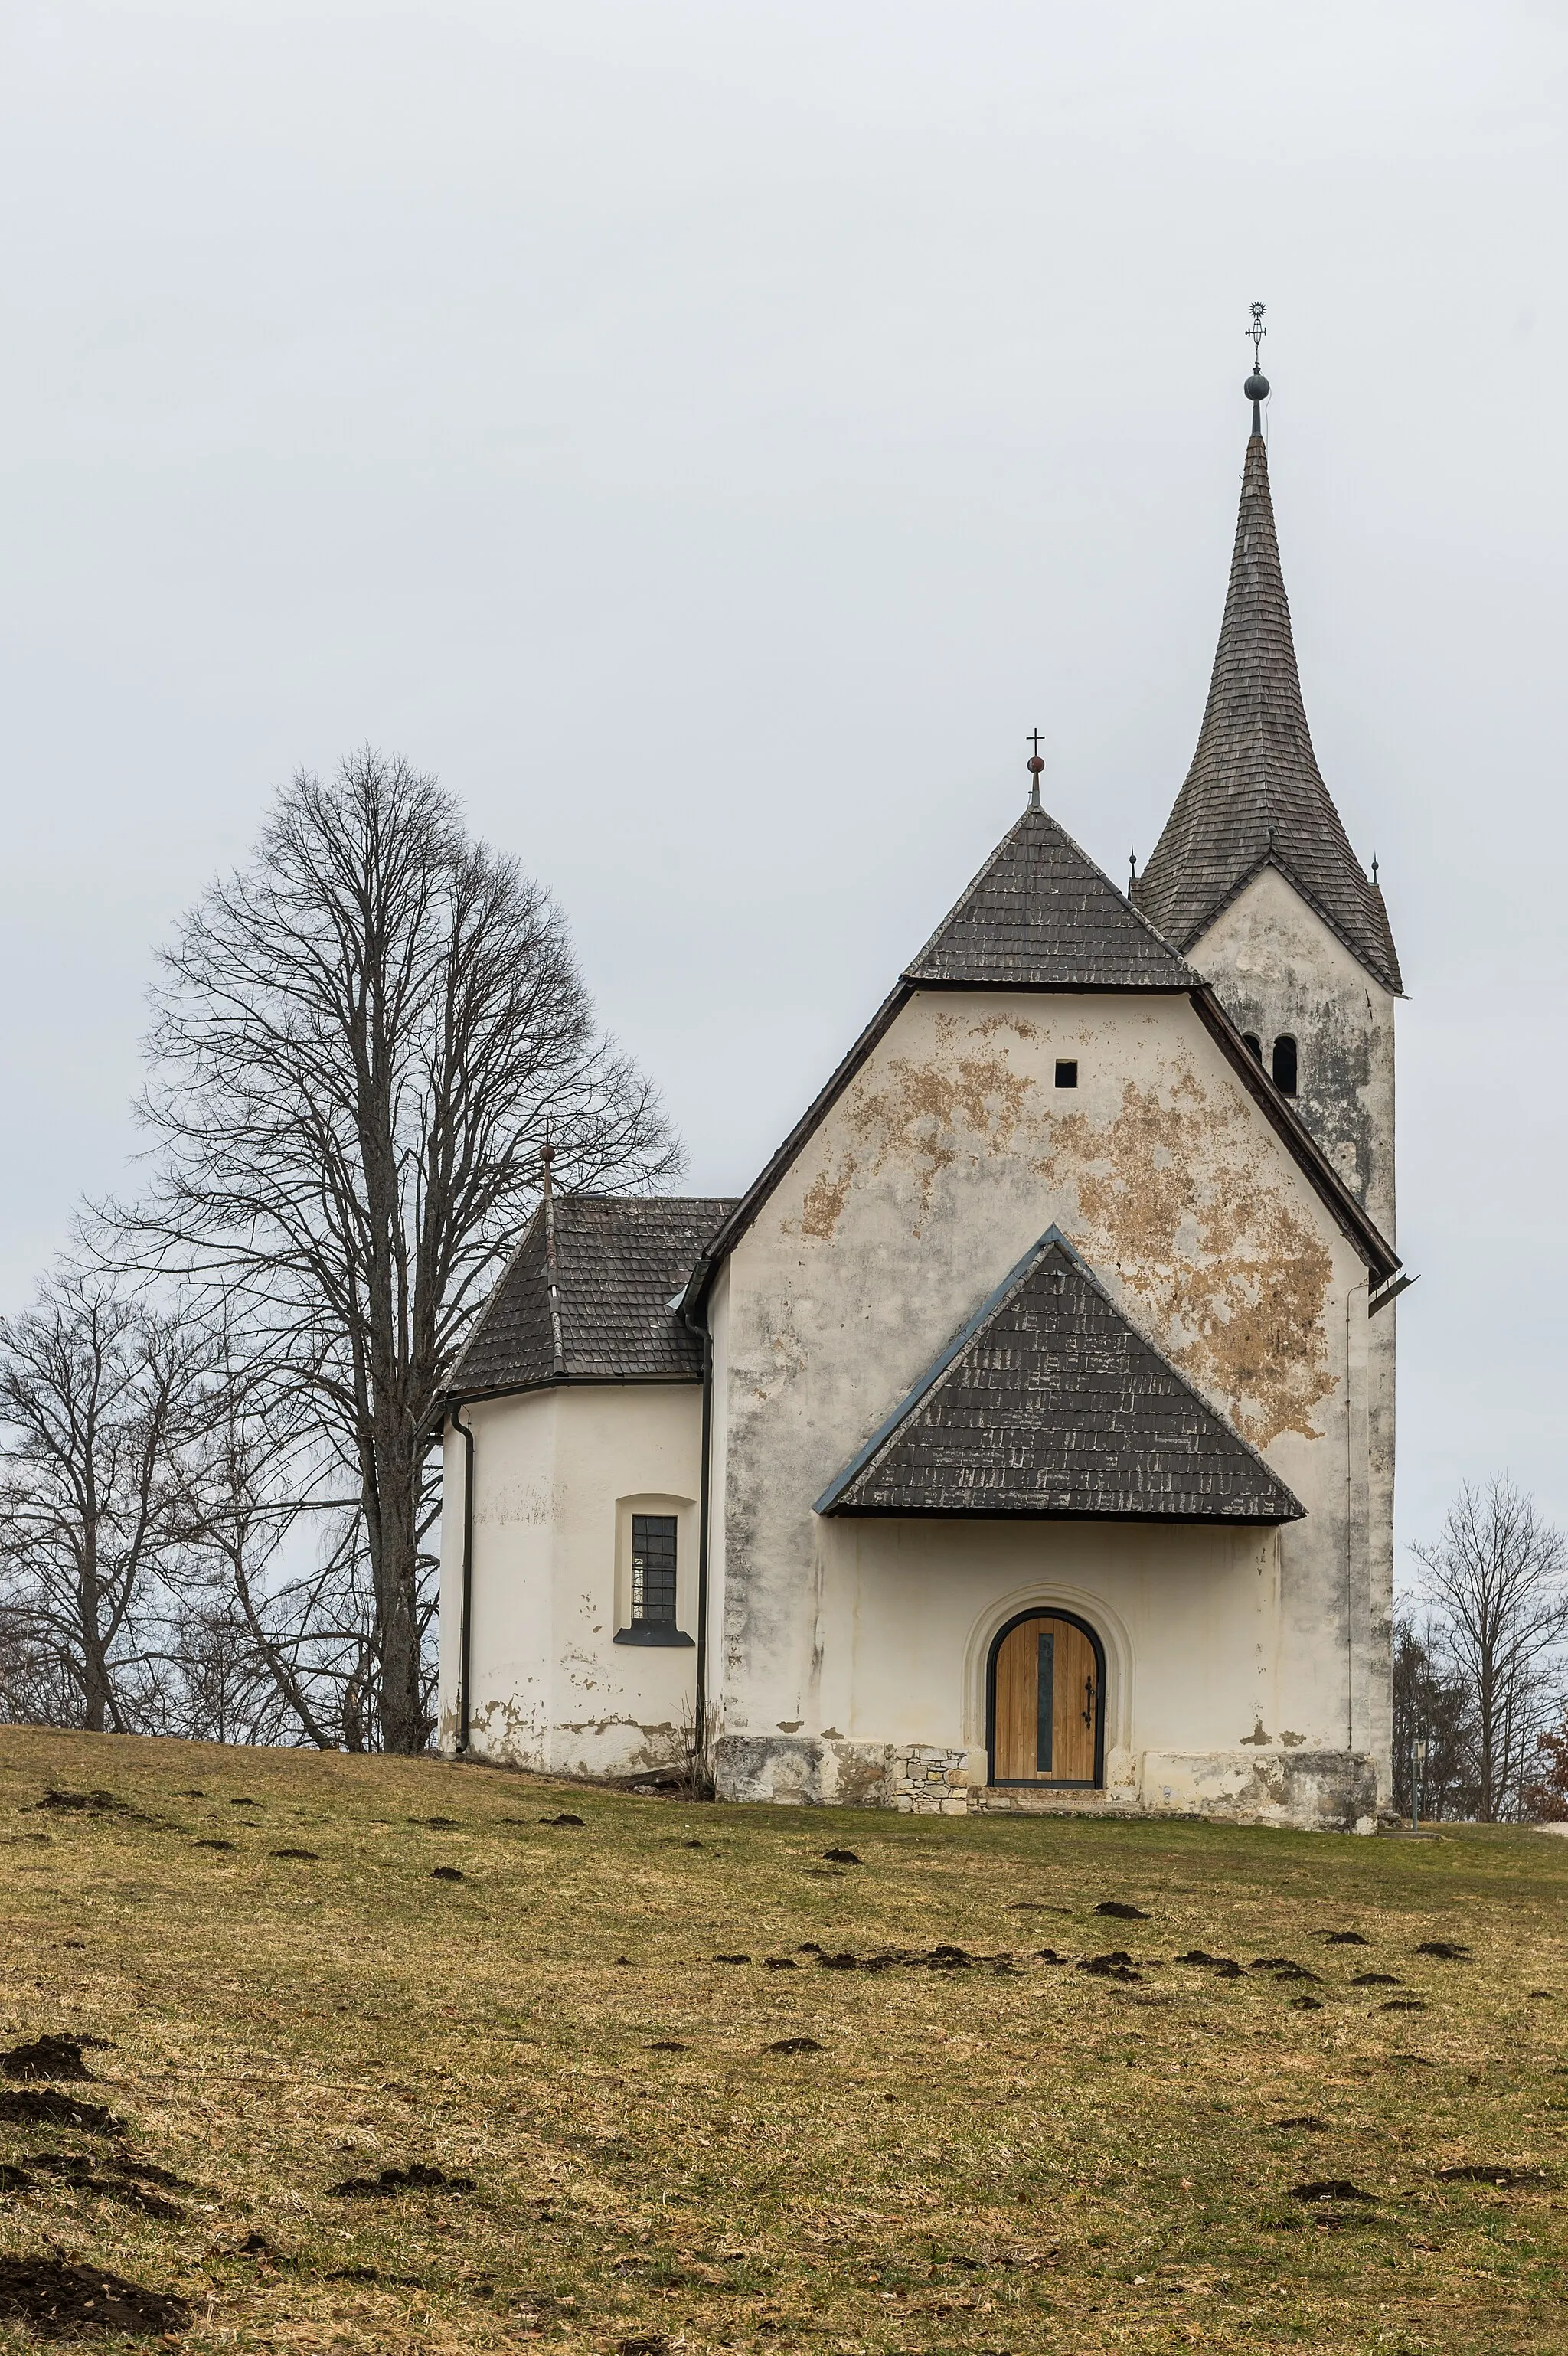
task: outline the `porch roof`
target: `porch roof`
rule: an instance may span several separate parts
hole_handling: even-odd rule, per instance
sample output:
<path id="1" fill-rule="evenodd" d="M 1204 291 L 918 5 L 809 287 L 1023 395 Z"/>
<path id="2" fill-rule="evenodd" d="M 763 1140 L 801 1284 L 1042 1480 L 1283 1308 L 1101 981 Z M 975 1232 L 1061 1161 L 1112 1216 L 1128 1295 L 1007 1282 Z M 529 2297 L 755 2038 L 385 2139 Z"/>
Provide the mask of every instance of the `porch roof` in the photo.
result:
<path id="1" fill-rule="evenodd" d="M 1304 1517 L 1305 1508 L 1263 1458 L 1122 1312 L 1084 1260 L 1054 1226 L 1024 1256 L 815 1505 L 816 1513 L 837 1515 L 1005 1515 L 1279 1524 Z"/>

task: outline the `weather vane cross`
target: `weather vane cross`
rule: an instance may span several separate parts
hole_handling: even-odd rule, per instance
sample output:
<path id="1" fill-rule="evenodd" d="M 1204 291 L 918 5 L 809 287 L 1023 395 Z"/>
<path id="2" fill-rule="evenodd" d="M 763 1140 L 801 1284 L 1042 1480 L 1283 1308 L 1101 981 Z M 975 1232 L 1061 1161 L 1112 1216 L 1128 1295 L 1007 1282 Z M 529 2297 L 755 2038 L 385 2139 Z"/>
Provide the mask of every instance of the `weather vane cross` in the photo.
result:
<path id="1" fill-rule="evenodd" d="M 1037 809 L 1040 808 L 1040 778 L 1045 766 L 1040 749 L 1042 740 L 1042 733 L 1036 728 L 1026 740 L 1031 744 L 1032 751 L 1027 766 L 1030 777 L 1030 808 Z"/>
<path id="2" fill-rule="evenodd" d="M 1253 435 L 1259 436 L 1262 432 L 1261 402 L 1268 397 L 1270 386 L 1261 370 L 1261 343 L 1267 332 L 1263 324 L 1266 306 L 1259 300 L 1251 304 L 1252 325 L 1245 332 L 1253 343 L 1253 369 L 1243 388 L 1244 396 L 1253 402 Z"/>

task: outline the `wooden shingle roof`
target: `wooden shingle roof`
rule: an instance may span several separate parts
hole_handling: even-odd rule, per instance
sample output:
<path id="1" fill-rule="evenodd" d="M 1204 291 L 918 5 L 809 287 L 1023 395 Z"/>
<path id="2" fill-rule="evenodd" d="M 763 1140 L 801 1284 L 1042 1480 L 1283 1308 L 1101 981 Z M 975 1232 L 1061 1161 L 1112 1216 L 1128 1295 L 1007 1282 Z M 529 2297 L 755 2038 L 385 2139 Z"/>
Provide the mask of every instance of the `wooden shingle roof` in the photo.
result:
<path id="1" fill-rule="evenodd" d="M 701 1342 L 673 1306 L 708 1241 L 735 1206 L 730 1198 L 623 1197 L 568 1194 L 539 1206 L 511 1260 L 479 1313 L 445 1387 L 449 1400 L 576 1380 L 697 1380 L 702 1370 Z"/>
<path id="2" fill-rule="evenodd" d="M 1275 864 L 1367 969 L 1396 995 L 1403 984 L 1381 893 L 1361 869 L 1318 769 L 1305 712 L 1274 517 L 1264 441 L 1255 433 L 1248 443 L 1230 579 L 1208 701 L 1192 763 L 1157 844 L 1133 887 L 1134 902 L 1162 935 L 1185 953 L 1264 865 Z"/>
<path id="3" fill-rule="evenodd" d="M 1052 1226 L 1015 1267 L 823 1495 L 814 1508 L 823 1515 L 969 1515 L 1236 1522 L 1270 1526 L 1303 1517 L 1305 1508 L 1261 1457 L 1125 1316 L 1060 1230 Z"/>
<path id="4" fill-rule="evenodd" d="M 917 984 L 1053 991 L 1159 990 L 1189 991 L 1201 980 L 1047 811 L 1033 806 L 1023 813 L 904 974 L 904 980 Z"/>

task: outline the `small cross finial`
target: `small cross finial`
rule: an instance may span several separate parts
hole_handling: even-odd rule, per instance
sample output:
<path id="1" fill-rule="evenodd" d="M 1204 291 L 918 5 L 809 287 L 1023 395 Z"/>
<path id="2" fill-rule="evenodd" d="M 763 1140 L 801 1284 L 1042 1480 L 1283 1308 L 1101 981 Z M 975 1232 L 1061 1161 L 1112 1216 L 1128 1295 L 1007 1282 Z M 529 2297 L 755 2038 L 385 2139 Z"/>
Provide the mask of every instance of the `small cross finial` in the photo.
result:
<path id="1" fill-rule="evenodd" d="M 1136 876 L 1136 850 L 1129 849 L 1129 895 Z"/>
<path id="2" fill-rule="evenodd" d="M 1374 855 L 1371 863 L 1371 881 L 1375 888 L 1378 884 L 1379 870 L 1379 859 Z"/>
<path id="3" fill-rule="evenodd" d="M 1267 332 L 1263 323 L 1266 307 L 1260 300 L 1251 304 L 1252 325 L 1245 332 L 1253 344 L 1254 359 L 1253 371 L 1243 388 L 1244 394 L 1253 403 L 1253 434 L 1261 435 L 1261 402 L 1269 395 L 1270 388 L 1267 379 L 1261 373 L 1261 343 Z"/>
<path id="4" fill-rule="evenodd" d="M 1032 751 L 1027 765 L 1031 778 L 1029 808 L 1040 809 L 1040 778 L 1045 765 L 1039 750 L 1043 736 L 1037 727 L 1027 740 L 1031 744 Z"/>

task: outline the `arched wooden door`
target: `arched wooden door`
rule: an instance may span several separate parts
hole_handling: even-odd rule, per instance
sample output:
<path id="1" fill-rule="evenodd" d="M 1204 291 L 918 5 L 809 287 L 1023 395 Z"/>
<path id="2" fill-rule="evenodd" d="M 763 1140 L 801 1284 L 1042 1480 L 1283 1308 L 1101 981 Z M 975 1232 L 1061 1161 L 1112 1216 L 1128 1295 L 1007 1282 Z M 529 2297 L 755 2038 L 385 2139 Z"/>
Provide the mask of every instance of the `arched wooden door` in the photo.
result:
<path id="1" fill-rule="evenodd" d="M 1088 1626 L 1068 1614 L 1036 1612 L 1022 1616 L 1002 1632 L 992 1651 L 989 1683 L 991 1780 L 994 1783 L 1093 1787 L 1103 1782 L 1103 1719 L 1104 1657 L 1099 1642 Z"/>

